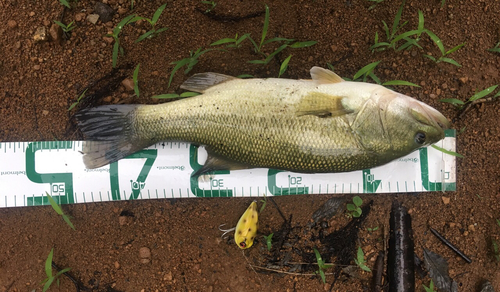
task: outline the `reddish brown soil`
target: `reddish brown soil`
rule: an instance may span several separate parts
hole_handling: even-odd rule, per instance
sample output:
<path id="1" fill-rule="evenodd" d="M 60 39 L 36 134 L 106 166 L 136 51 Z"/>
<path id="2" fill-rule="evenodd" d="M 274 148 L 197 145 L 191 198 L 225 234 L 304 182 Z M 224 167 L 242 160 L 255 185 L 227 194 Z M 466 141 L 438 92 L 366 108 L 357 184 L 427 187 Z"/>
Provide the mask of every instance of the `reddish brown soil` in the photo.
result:
<path id="1" fill-rule="evenodd" d="M 84 204 L 63 207 L 72 217 L 77 231 L 72 231 L 50 207 L 9 208 L 0 210 L 0 291 L 41 291 L 40 282 L 45 278 L 44 263 L 49 251 L 54 248 L 54 261 L 62 267 L 71 267 L 71 275 L 98 291 L 327 291 L 334 279 L 328 274 L 326 286 L 315 276 L 258 273 L 250 265 L 259 265 L 267 253 L 262 239 L 243 253 L 233 243 L 220 239 L 219 224 L 234 225 L 251 199 L 209 199 L 157 200 Z M 190 74 L 209 71 L 231 75 L 250 74 L 260 77 L 277 77 L 280 61 L 293 53 L 285 78 L 307 78 L 310 67 L 332 64 L 340 75 L 352 77 L 357 70 L 372 61 L 382 61 L 375 72 L 382 81 L 401 79 L 420 84 L 421 88 L 400 87 L 396 89 L 436 107 L 448 117 L 454 118 L 458 111 L 451 105 L 439 102 L 442 97 L 465 100 L 479 90 L 500 83 L 500 54 L 486 51 L 500 41 L 500 4 L 496 1 L 447 1 L 443 8 L 439 0 L 407 1 L 402 18 L 410 21 L 403 30 L 416 29 L 418 9 L 424 12 L 426 26 L 441 38 L 447 49 L 466 41 L 466 46 L 450 56 L 464 66 L 460 68 L 444 63 L 435 64 L 421 55 L 429 52 L 436 56 L 440 52 L 426 35 L 419 43 L 424 50 L 370 52 L 375 32 L 383 36 L 381 19 L 391 24 L 401 2 L 387 0 L 368 11 L 373 2 L 360 0 L 344 1 L 268 1 L 271 13 L 269 36 L 319 41 L 311 48 L 286 50 L 266 66 L 246 63 L 258 58 L 248 42 L 228 52 L 213 51 L 203 55 Z M 81 0 L 65 11 L 63 23 L 80 19 L 69 40 L 35 43 L 32 38 L 38 26 L 49 28 L 53 20 L 60 20 L 63 8 L 57 1 L 1 0 L 0 5 L 0 79 L 0 141 L 73 140 L 83 138 L 71 127 L 69 107 L 82 89 L 111 71 L 112 42 L 104 36 L 130 12 L 149 17 L 165 2 L 136 0 L 134 11 L 130 11 L 130 0 L 108 0 L 109 6 L 120 11 L 111 22 L 92 24 L 84 19 L 93 12 L 95 1 Z M 421 258 L 424 246 L 448 259 L 451 275 L 459 284 L 459 291 L 478 291 L 482 280 L 490 280 L 500 292 L 500 270 L 491 248 L 492 239 L 500 242 L 500 227 L 495 220 L 500 217 L 499 125 L 500 101 L 475 106 L 454 124 L 455 129 L 466 129 L 457 136 L 457 150 L 466 157 L 457 161 L 457 191 L 446 193 L 383 195 L 363 195 L 363 201 L 373 200 L 373 207 L 359 234 L 359 242 L 368 258 L 368 267 L 373 267 L 376 254 L 383 248 L 383 232 L 387 233 L 391 201 L 400 200 L 412 214 L 416 252 Z M 249 32 L 256 40 L 260 39 L 264 7 L 262 2 L 219 0 L 211 16 L 201 13 L 207 8 L 198 1 L 169 1 L 157 25 L 170 28 L 157 37 L 135 44 L 137 37 L 148 29 L 147 23 L 126 26 L 120 36 L 125 54 L 118 59 L 119 65 L 130 68 L 119 72 L 130 79 L 135 65 L 140 63 L 140 99 L 120 86 L 98 103 L 156 103 L 150 96 L 175 91 L 187 77 L 181 71 L 176 74 L 169 90 L 168 83 L 173 61 L 187 57 L 189 52 L 223 38 Z M 292 226 L 306 226 L 315 210 L 331 196 L 308 195 L 275 198 L 285 216 L 293 215 Z M 360 278 L 341 276 L 331 291 L 367 291 L 371 275 L 359 272 Z M 269 204 L 260 220 L 262 234 L 268 234 L 281 226 L 282 220 L 274 206 Z M 429 231 L 429 226 L 434 227 L 472 258 L 472 263 L 468 264 L 439 242 Z M 343 213 L 330 219 L 328 232 L 338 229 L 350 220 Z M 142 264 L 138 253 L 141 246 L 151 249 L 150 263 Z M 60 291 L 76 291 L 68 278 L 62 278 Z M 417 292 L 431 280 L 417 277 Z M 119 223 L 121 211 L 127 211 L 135 215 Z M 381 227 L 372 234 L 366 230 L 377 226 Z"/>

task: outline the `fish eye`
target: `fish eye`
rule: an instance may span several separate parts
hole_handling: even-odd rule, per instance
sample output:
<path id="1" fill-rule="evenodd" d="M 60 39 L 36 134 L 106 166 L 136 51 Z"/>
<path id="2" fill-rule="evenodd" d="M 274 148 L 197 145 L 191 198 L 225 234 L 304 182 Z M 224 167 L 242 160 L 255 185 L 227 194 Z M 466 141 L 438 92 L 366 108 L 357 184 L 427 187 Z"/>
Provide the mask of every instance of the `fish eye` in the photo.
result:
<path id="1" fill-rule="evenodd" d="M 244 241 L 240 243 L 239 242 L 240 247 L 244 248 L 245 246 L 246 248 L 246 242 Z"/>
<path id="2" fill-rule="evenodd" d="M 419 132 L 415 135 L 415 142 L 418 144 L 424 144 L 426 140 L 426 136 L 425 133 Z"/>

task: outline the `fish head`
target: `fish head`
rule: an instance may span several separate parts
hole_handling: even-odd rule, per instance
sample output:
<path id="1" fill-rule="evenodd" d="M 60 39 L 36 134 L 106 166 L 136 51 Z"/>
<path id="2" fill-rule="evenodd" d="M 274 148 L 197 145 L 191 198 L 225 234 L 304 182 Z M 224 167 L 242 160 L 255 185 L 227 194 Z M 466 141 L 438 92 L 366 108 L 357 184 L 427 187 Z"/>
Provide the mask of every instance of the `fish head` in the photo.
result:
<path id="1" fill-rule="evenodd" d="M 381 113 L 381 119 L 385 131 L 391 143 L 394 154 L 400 156 L 408 154 L 419 148 L 434 144 L 445 137 L 444 130 L 450 128 L 450 123 L 447 118 L 438 111 L 430 106 L 406 95 L 391 91 L 391 93 L 384 100 L 384 95 L 380 99 L 379 105 L 384 105 L 380 109 L 383 113 Z"/>

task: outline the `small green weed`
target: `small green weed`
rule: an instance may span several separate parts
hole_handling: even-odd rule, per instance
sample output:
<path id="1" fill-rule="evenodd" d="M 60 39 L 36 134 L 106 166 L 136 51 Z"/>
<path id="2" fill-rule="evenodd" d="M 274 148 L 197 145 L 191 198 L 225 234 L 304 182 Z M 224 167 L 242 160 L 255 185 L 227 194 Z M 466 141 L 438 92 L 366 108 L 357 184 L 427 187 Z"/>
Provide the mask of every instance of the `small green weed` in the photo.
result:
<path id="1" fill-rule="evenodd" d="M 238 48 L 240 47 L 242 42 L 250 36 L 250 35 L 251 34 L 247 33 L 238 38 L 238 34 L 235 35 L 235 38 L 224 38 L 210 44 L 210 46 L 215 46 L 219 45 L 226 44 L 226 48 L 234 48 L 234 47 Z"/>
<path id="2" fill-rule="evenodd" d="M 201 1 L 201 3 L 206 5 L 210 5 L 210 7 L 208 7 L 205 11 L 205 13 L 209 13 L 216 7 L 217 3 L 214 1 Z"/>
<path id="3" fill-rule="evenodd" d="M 284 73 L 288 67 L 288 64 L 292 56 L 293 55 L 289 55 L 282 63 L 280 67 L 280 71 L 279 72 L 278 78 L 280 78 Z"/>
<path id="4" fill-rule="evenodd" d="M 472 96 L 465 102 L 455 98 L 443 99 L 439 100 L 442 102 L 449 103 L 461 109 L 467 105 L 470 104 L 479 103 L 480 100 L 484 98 L 488 95 L 495 91 L 495 90 L 498 86 L 499 85 L 494 85 L 492 86 L 487 88 L 477 93 L 476 93 Z M 492 99 L 496 98 L 500 96 L 500 91 L 490 98 Z"/>
<path id="5" fill-rule="evenodd" d="M 373 3 L 368 9 L 369 10 L 370 10 L 374 9 L 377 5 L 378 4 L 379 4 L 385 0 L 367 0 Z"/>
<path id="6" fill-rule="evenodd" d="M 53 248 L 52 248 L 46 260 L 45 265 L 45 273 L 46 271 L 47 278 L 43 280 L 39 285 L 43 285 L 43 292 L 47 291 L 55 280 L 58 286 L 59 286 L 59 277 L 63 274 L 72 269 L 70 268 L 66 268 L 58 272 L 54 276 L 52 273 L 52 264 L 53 252 Z"/>
<path id="7" fill-rule="evenodd" d="M 64 213 L 61 208 L 51 196 L 46 192 L 46 195 L 52 207 L 56 212 L 57 214 L 61 215 L 64 221 L 74 230 L 75 230 L 75 228 L 74 226 L 67 215 L 65 214 Z"/>
<path id="8" fill-rule="evenodd" d="M 435 145 L 431 145 L 431 147 L 446 154 L 454 156 L 461 158 L 465 157 L 464 156 L 456 152 L 455 152 L 448 150 L 445 149 Z"/>
<path id="9" fill-rule="evenodd" d="M 71 111 L 74 107 L 78 105 L 79 103 L 84 97 L 88 89 L 85 89 L 78 97 L 76 102 L 72 103 L 68 109 L 68 111 Z"/>
<path id="10" fill-rule="evenodd" d="M 112 67 L 115 68 L 117 63 L 118 56 L 119 52 L 122 56 L 124 54 L 123 49 L 120 45 L 119 35 L 124 26 L 130 23 L 131 23 L 131 21 L 135 16 L 135 14 L 126 17 L 118 23 L 116 27 L 113 29 L 112 34 L 107 34 L 108 37 L 112 37 L 113 38 L 115 42 L 113 47 L 112 60 Z"/>
<path id="11" fill-rule="evenodd" d="M 377 226 L 373 228 L 368 228 L 366 229 L 370 232 L 372 232 L 376 231 L 380 228 Z"/>
<path id="12" fill-rule="evenodd" d="M 319 252 L 315 247 L 314 250 L 314 251 L 318 266 L 318 271 L 315 271 L 316 274 L 319 274 L 323 283 L 326 283 L 326 279 L 325 275 L 324 270 L 329 268 L 333 266 L 334 265 L 329 264 L 325 264 Z"/>
<path id="13" fill-rule="evenodd" d="M 352 200 L 353 202 L 353 204 L 348 203 L 347 206 L 348 216 L 351 217 L 360 217 L 362 213 L 362 209 L 360 207 L 363 203 L 362 199 L 358 196 L 354 196 Z"/>
<path id="14" fill-rule="evenodd" d="M 345 80 L 350 81 L 361 81 L 366 82 L 369 77 L 379 85 L 388 86 L 393 86 L 397 85 L 402 86 L 408 86 L 421 87 L 418 85 L 407 81 L 401 80 L 395 80 L 384 82 L 382 83 L 378 77 L 374 73 L 375 69 L 381 61 L 377 61 L 367 65 L 362 68 L 354 75 L 352 79 L 344 78 Z M 333 65 L 332 67 L 330 63 L 330 69 L 333 69 Z"/>
<path id="15" fill-rule="evenodd" d="M 198 62 L 198 58 L 204 54 L 210 51 L 217 50 L 221 50 L 219 49 L 208 49 L 202 50 L 202 48 L 199 48 L 195 51 L 190 51 L 190 57 L 175 61 L 170 64 L 175 64 L 175 66 L 172 71 L 169 80 L 168 87 L 170 87 L 171 82 L 175 74 L 178 70 L 184 66 L 188 67 L 184 70 L 184 74 L 188 74 Z"/>
<path id="16" fill-rule="evenodd" d="M 423 56 L 430 59 L 435 62 L 437 63 L 444 62 L 452 64 L 458 67 L 462 67 L 461 66 L 458 62 L 451 58 L 448 58 L 447 56 L 463 47 L 466 43 L 465 42 L 456 46 L 450 50 L 446 51 L 442 42 L 432 31 L 426 29 L 425 31 L 427 34 L 438 47 L 440 49 L 441 55 L 440 57 L 436 59 L 435 57 L 425 54 Z"/>
<path id="17" fill-rule="evenodd" d="M 175 93 L 171 94 L 164 94 L 153 96 L 152 97 L 152 98 L 161 99 L 181 98 L 185 98 L 200 95 L 200 93 L 194 92 L 185 92 L 181 94 L 180 95 Z"/>
<path id="18" fill-rule="evenodd" d="M 74 23 L 74 21 L 71 22 L 67 25 L 59 21 L 54 20 L 55 23 L 60 26 L 65 33 L 68 33 L 73 30 L 77 26 Z"/>
<path id="19" fill-rule="evenodd" d="M 131 10 L 135 9 L 134 8 L 135 0 L 131 0 Z"/>
<path id="20" fill-rule="evenodd" d="M 357 265 L 363 270 L 369 272 L 371 272 L 371 269 L 366 266 L 366 262 L 364 258 L 364 253 L 360 246 L 359 248 L 358 246 L 357 255 L 357 256 L 354 260 Z"/>
<path id="21" fill-rule="evenodd" d="M 238 39 L 238 34 L 233 38 L 225 38 L 217 41 L 211 44 L 211 46 L 226 44 L 226 48 L 236 47 L 240 47 L 241 43 L 247 38 L 252 44 L 255 52 L 264 58 L 259 60 L 254 60 L 248 61 L 248 63 L 257 64 L 261 64 L 265 65 L 269 63 L 276 55 L 282 51 L 287 48 L 302 48 L 309 47 L 316 44 L 316 41 L 311 41 L 297 42 L 293 39 L 284 38 L 280 37 L 276 37 L 271 39 L 266 39 L 268 31 L 270 14 L 268 6 L 266 4 L 265 9 L 265 14 L 264 23 L 261 36 L 260 42 L 258 43 L 251 37 L 249 33 L 244 34 Z M 263 46 L 274 42 L 282 44 L 270 54 L 263 52 Z"/>
<path id="22" fill-rule="evenodd" d="M 498 42 L 493 48 L 489 49 L 488 50 L 488 51 L 500 53 L 500 42 Z"/>
<path id="23" fill-rule="evenodd" d="M 431 279 L 429 286 L 430 287 L 428 287 L 424 285 L 423 286 L 424 290 L 427 292 L 434 292 L 435 290 L 433 280 Z"/>
<path id="24" fill-rule="evenodd" d="M 499 246 L 497 241 L 493 240 L 492 239 L 492 244 L 493 252 L 495 259 L 500 262 L 500 251 Z"/>
<path id="25" fill-rule="evenodd" d="M 140 63 L 136 66 L 136 67 L 133 73 L 133 77 L 134 89 L 135 95 L 138 97 L 140 97 L 140 93 L 138 85 L 138 78 Z"/>
<path id="26" fill-rule="evenodd" d="M 59 0 L 59 3 L 64 6 L 70 9 L 71 9 L 71 8 L 70 4 L 68 0 Z M 73 0 L 76 2 L 77 2 L 77 0 Z"/>
<path id="27" fill-rule="evenodd" d="M 411 30 L 397 35 L 398 31 L 406 25 L 409 21 L 406 21 L 400 24 L 402 14 L 405 3 L 405 1 L 403 1 L 396 15 L 391 30 L 385 21 L 382 21 L 384 30 L 386 35 L 386 42 L 379 42 L 379 37 L 378 32 L 376 32 L 374 41 L 374 45 L 370 47 L 370 50 L 375 51 L 382 51 L 391 48 L 397 51 L 408 49 L 414 46 L 421 47 L 418 43 L 421 35 L 424 31 L 424 16 L 421 10 L 418 11 L 419 17 L 418 28 L 415 30 Z M 398 42 L 402 40 L 406 41 L 402 46 L 397 47 Z M 416 38 L 409 38 L 412 36 L 416 36 Z"/>
<path id="28" fill-rule="evenodd" d="M 145 17 L 137 16 L 133 18 L 130 22 L 131 23 L 140 20 L 146 20 L 151 25 L 152 29 L 141 35 L 135 42 L 136 43 L 137 43 L 147 38 L 153 38 L 157 36 L 162 32 L 167 30 L 168 28 L 164 27 L 162 28 L 156 29 L 156 25 L 158 20 L 161 15 L 167 4 L 164 4 L 157 9 L 151 19 Z"/>
<path id="29" fill-rule="evenodd" d="M 274 234 L 275 233 L 272 233 L 267 236 L 263 236 L 266 242 L 266 244 L 269 252 L 271 250 L 272 246 L 272 238 Z"/>

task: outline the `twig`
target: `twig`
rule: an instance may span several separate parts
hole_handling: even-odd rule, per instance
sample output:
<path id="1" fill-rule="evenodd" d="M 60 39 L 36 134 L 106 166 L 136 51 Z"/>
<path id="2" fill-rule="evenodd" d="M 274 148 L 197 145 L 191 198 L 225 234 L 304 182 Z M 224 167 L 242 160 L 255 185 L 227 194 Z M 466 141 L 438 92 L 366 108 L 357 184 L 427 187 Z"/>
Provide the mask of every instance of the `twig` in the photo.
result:
<path id="1" fill-rule="evenodd" d="M 487 97 L 489 98 L 484 98 L 476 100 L 470 103 L 461 111 L 456 119 L 461 119 L 471 108 L 473 106 L 477 104 L 480 104 L 488 102 L 492 102 L 496 100 L 498 98 L 494 97 Z"/>
<path id="2" fill-rule="evenodd" d="M 278 270 L 267 268 L 258 266 L 250 265 L 254 268 L 255 268 L 259 269 L 273 272 L 277 273 L 281 273 L 290 275 L 307 276 L 316 276 L 316 274 L 306 273 L 299 273 L 289 272 Z M 334 273 L 325 273 L 325 275 L 334 275 Z"/>
<path id="3" fill-rule="evenodd" d="M 456 247 L 452 244 L 438 232 L 435 229 L 431 228 L 430 227 L 431 232 L 447 246 L 456 253 L 463 258 L 466 262 L 470 264 L 473 261 L 468 257 Z"/>

